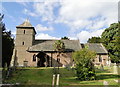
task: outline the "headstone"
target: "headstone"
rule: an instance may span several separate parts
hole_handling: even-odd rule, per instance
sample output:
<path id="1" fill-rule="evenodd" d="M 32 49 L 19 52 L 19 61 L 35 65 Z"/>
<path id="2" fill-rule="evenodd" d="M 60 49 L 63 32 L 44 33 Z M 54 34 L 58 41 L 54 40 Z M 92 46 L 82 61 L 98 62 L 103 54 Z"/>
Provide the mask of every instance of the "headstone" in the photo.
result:
<path id="1" fill-rule="evenodd" d="M 108 85 L 109 85 L 107 81 L 103 81 L 103 83 L 104 87 L 108 87 Z"/>
<path id="2" fill-rule="evenodd" d="M 118 75 L 120 75 L 120 62 L 118 65 Z M 120 78 L 118 78 L 118 83 L 120 86 Z"/>
<path id="3" fill-rule="evenodd" d="M 101 63 L 100 70 L 104 71 L 103 63 L 102 65 Z"/>
<path id="4" fill-rule="evenodd" d="M 113 73 L 116 74 L 118 74 L 118 71 L 116 63 L 114 63 L 113 69 Z"/>
<path id="5" fill-rule="evenodd" d="M 27 67 L 28 65 L 28 61 L 24 61 L 24 67 Z"/>

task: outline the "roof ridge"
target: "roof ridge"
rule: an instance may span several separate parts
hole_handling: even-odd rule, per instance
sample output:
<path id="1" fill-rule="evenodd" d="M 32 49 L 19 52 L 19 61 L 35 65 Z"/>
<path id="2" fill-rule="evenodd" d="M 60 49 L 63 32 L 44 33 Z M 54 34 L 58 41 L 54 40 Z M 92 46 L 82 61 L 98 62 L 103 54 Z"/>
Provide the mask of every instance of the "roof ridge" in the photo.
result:
<path id="1" fill-rule="evenodd" d="M 106 53 L 108 53 L 106 48 L 104 47 L 102 43 L 100 43 L 100 44 L 103 48 Z"/>
<path id="2" fill-rule="evenodd" d="M 57 40 L 62 40 L 60 39 L 34 39 L 38 41 L 39 40 L 49 40 L 47 41 L 52 40 L 54 40 L 52 41 Z M 65 40 L 68 41 L 79 41 L 77 40 Z"/>

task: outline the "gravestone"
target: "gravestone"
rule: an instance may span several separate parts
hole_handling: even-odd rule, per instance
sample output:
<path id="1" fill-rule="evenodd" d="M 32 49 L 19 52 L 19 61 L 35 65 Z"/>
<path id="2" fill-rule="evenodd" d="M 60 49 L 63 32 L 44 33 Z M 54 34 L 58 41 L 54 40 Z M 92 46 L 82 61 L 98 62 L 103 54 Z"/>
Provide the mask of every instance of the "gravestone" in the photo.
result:
<path id="1" fill-rule="evenodd" d="M 24 61 L 24 67 L 27 67 L 28 65 L 28 61 Z"/>
<path id="2" fill-rule="evenodd" d="M 113 73 L 116 74 L 118 74 L 118 68 L 115 62 L 113 68 Z"/>
<path id="3" fill-rule="evenodd" d="M 104 71 L 103 63 L 102 65 L 101 63 L 100 70 L 103 71 Z"/>
<path id="4" fill-rule="evenodd" d="M 120 62 L 118 65 L 118 75 L 120 75 Z M 120 85 L 120 77 L 118 80 L 118 84 Z"/>

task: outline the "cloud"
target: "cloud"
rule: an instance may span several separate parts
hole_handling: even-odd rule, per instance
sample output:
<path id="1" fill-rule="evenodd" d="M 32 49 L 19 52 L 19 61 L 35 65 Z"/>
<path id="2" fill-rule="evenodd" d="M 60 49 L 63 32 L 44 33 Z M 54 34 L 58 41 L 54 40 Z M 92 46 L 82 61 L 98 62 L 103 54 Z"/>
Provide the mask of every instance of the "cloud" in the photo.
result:
<path id="1" fill-rule="evenodd" d="M 48 34 L 42 33 L 40 33 L 36 35 L 35 39 L 53 39 L 60 40 L 61 38 L 62 37 L 57 37 L 51 36 Z M 71 37 L 67 37 L 71 40 L 77 40 L 79 38 Z"/>
<path id="2" fill-rule="evenodd" d="M 24 14 L 35 17 L 36 16 L 38 16 L 36 14 L 32 12 L 27 9 L 24 9 L 23 12 Z"/>
<path id="3" fill-rule="evenodd" d="M 87 0 L 66 0 L 61 3 L 61 7 L 59 13 L 59 17 L 57 21 L 55 22 L 60 23 L 64 23 L 69 26 L 71 30 L 70 31 L 74 32 L 78 30 L 87 29 L 89 31 L 93 30 L 94 32 L 94 29 L 100 29 L 106 26 L 108 27 L 111 23 L 117 22 L 118 17 L 118 13 L 117 6 L 118 2 L 115 2 L 119 0 L 114 0 L 111 2 L 106 1 L 108 0 L 103 1 Z"/>
<path id="4" fill-rule="evenodd" d="M 54 37 L 47 34 L 41 33 L 39 34 L 34 38 L 37 39 L 59 39 L 61 38 Z"/>
<path id="5" fill-rule="evenodd" d="M 66 1 L 64 0 L 5 0 L 1 2 L 39 2 L 50 1 L 54 1 L 52 2 L 56 1 L 61 2 L 62 1 Z M 100 0 L 100 2 L 118 2 L 120 0 Z M 95 0 L 89 0 L 90 1 L 97 1 Z M 89 1 L 87 0 L 85 0 L 85 1 Z"/>
<path id="6" fill-rule="evenodd" d="M 39 23 L 36 27 L 36 30 L 39 31 L 50 31 L 54 30 L 53 27 L 47 27 L 40 24 Z"/>
<path id="7" fill-rule="evenodd" d="M 77 34 L 77 36 L 79 39 L 81 43 L 86 43 L 89 38 L 94 37 L 100 37 L 102 33 L 104 30 L 105 29 L 100 29 L 102 30 L 97 30 L 92 32 L 86 31 L 81 31 L 81 32 Z"/>
<path id="8" fill-rule="evenodd" d="M 33 8 L 35 9 L 35 13 L 40 15 L 37 16 L 40 16 L 42 19 L 42 21 L 48 21 L 52 22 L 54 19 L 55 18 L 54 13 L 54 7 L 57 5 L 55 4 L 59 2 L 55 2 L 58 0 L 48 1 L 50 0 L 45 0 L 44 2 L 34 3 Z"/>
<path id="9" fill-rule="evenodd" d="M 50 23 L 57 24 L 61 23 L 67 26 L 70 30 L 67 35 L 73 37 L 71 33 L 77 37 L 79 37 L 80 41 L 82 42 L 86 42 L 88 38 L 92 37 L 93 36 L 100 36 L 103 31 L 104 28 L 109 27 L 110 24 L 118 21 L 118 8 L 117 10 L 118 2 L 120 0 L 98 0 L 100 1 L 92 0 L 52 0 L 54 1 L 48 0 L 39 0 L 41 1 L 35 0 L 36 1 L 30 0 L 34 2 L 32 6 L 33 11 L 30 10 L 30 8 L 26 9 L 26 7 L 23 11 L 24 14 L 34 17 L 40 17 L 40 19 L 42 22 L 45 21 Z M 39 23 L 36 27 L 37 30 L 40 31 L 50 31 L 55 29 L 52 27 L 47 27 L 40 24 Z M 36 37 L 42 36 L 46 36 L 42 38 L 48 37 L 51 38 L 57 38 L 55 37 L 49 36 L 48 34 L 40 33 L 41 34 Z M 57 15 L 56 17 L 55 10 L 56 12 L 56 7 L 60 7 L 57 10 Z M 24 3 L 20 3 L 23 4 L 25 6 L 26 4 Z M 29 0 L 25 1 L 26 2 Z M 19 3 L 19 0 L 18 1 Z"/>
<path id="10" fill-rule="evenodd" d="M 60 0 L 45 0 L 41 1 L 37 1 L 39 2 L 33 1 L 33 3 L 32 8 L 35 10 L 31 11 L 30 11 L 29 7 L 28 9 L 24 9 L 23 12 L 25 14 L 31 16 L 37 17 L 41 17 L 42 22 L 43 21 L 45 21 L 49 22 L 49 23 L 54 21 L 55 20 L 55 16 L 54 11 L 56 6 L 57 8 L 59 1 Z M 17 3 L 19 3 L 25 6 L 27 5 L 25 4 L 29 2 L 23 2 L 25 3 L 19 2 Z"/>
<path id="11" fill-rule="evenodd" d="M 43 0 L 45 1 L 37 2 L 39 3 L 34 2 L 33 7 L 34 11 L 31 12 L 29 9 L 24 9 L 24 13 L 31 16 L 41 17 L 42 22 L 43 21 L 46 21 L 50 23 L 63 23 L 69 26 L 71 32 L 74 32 L 81 29 L 82 30 L 83 28 L 92 30 L 93 29 L 100 29 L 104 27 L 104 26 L 108 26 L 112 23 L 117 22 L 118 16 L 118 12 L 117 7 L 118 3 L 117 1 L 119 0 L 108 0 L 110 1 L 104 0 L 100 1 L 92 0 L 73 0 L 55 0 Z M 55 13 L 55 8 L 57 7 L 60 6 L 58 10 L 58 12 L 57 17 Z"/>
<path id="12" fill-rule="evenodd" d="M 54 2 L 58 1 L 58 2 L 62 0 L 5 0 L 1 2 L 42 2 L 47 1 Z"/>

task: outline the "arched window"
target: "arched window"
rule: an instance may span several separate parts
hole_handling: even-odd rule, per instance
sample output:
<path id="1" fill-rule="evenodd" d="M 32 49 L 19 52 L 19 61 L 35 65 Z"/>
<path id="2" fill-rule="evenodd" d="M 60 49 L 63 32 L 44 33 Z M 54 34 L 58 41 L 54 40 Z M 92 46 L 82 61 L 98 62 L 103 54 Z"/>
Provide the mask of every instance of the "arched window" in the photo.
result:
<path id="1" fill-rule="evenodd" d="M 24 42 L 22 42 L 22 45 L 24 45 Z"/>
<path id="2" fill-rule="evenodd" d="M 36 61 L 36 55 L 34 53 L 33 57 L 33 61 Z"/>
<path id="3" fill-rule="evenodd" d="M 25 35 L 25 31 L 24 29 L 24 33 Z"/>

